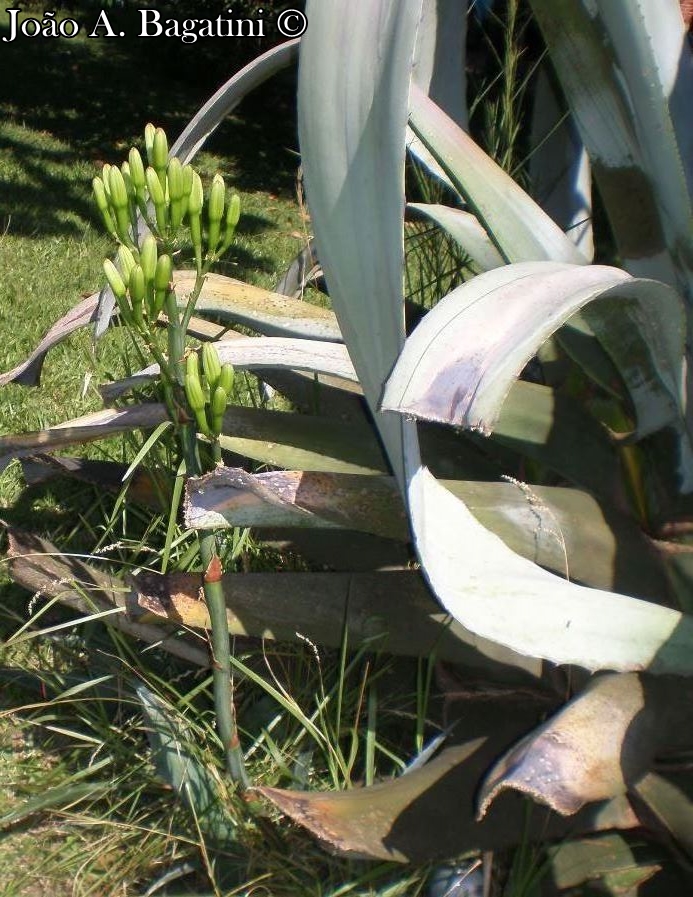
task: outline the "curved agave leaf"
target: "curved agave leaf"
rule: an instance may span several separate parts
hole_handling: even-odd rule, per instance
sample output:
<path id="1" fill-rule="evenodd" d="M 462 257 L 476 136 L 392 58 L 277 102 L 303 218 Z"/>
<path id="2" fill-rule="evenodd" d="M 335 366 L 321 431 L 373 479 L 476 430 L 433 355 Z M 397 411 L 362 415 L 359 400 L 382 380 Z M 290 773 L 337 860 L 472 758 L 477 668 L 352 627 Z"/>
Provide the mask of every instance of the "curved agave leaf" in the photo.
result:
<path id="1" fill-rule="evenodd" d="M 104 613 L 103 620 L 108 625 L 157 647 L 193 665 L 205 668 L 209 665 L 209 653 L 196 642 L 179 632 L 163 631 L 161 627 L 131 621 L 125 612 L 127 588 L 123 582 L 75 556 L 62 554 L 51 542 L 7 526 L 9 568 L 12 579 L 32 593 L 38 593 L 46 599 L 56 599 L 83 615 L 90 615 L 95 611 Z"/>
<path id="2" fill-rule="evenodd" d="M 387 462 L 371 427 L 366 422 L 346 421 L 260 409 L 233 407 L 226 410 L 220 444 L 224 449 L 273 466 L 295 469 L 371 474 L 386 472 Z"/>
<path id="3" fill-rule="evenodd" d="M 346 639 L 351 647 L 369 645 L 373 649 L 406 656 L 428 656 L 434 651 L 437 659 L 461 665 L 486 681 L 501 683 L 506 687 L 520 686 L 531 689 L 546 702 L 547 692 L 538 680 L 542 673 L 541 664 L 478 638 L 448 619 L 438 604 L 434 601 L 417 570 L 334 573 L 286 573 L 278 577 L 276 573 L 225 574 L 222 578 L 230 634 L 296 643 L 302 637 L 317 645 L 338 648 Z M 132 577 L 133 590 L 128 599 L 128 610 L 132 618 L 143 623 L 166 622 L 193 628 L 210 629 L 210 620 L 206 604 L 200 600 L 200 577 L 194 574 L 175 574 L 163 575 L 142 572 Z"/>
<path id="4" fill-rule="evenodd" d="M 298 91 L 299 133 L 306 191 L 320 258 L 340 327 L 396 475 L 403 482 L 403 441 L 412 428 L 404 420 L 376 413 L 382 386 L 404 343 L 403 268 L 404 153 L 408 112 L 408 89 L 423 2 L 416 0 L 403 5 L 392 0 L 352 0 L 347 9 L 343 0 L 308 0 L 307 13 L 311 26 L 302 39 Z M 344 16 L 350 21 L 350 40 L 344 40 Z"/>
<path id="5" fill-rule="evenodd" d="M 524 486 L 518 483 L 474 482 L 444 480 L 444 485 L 465 502 L 478 521 L 500 536 L 512 550 L 554 572 L 600 588 L 623 588 L 637 594 L 660 598 L 666 591 L 666 579 L 655 554 L 633 520 L 616 512 L 606 512 L 589 494 L 571 489 Z M 386 477 L 300 471 L 277 471 L 252 475 L 240 469 L 219 468 L 203 477 L 189 479 L 186 484 L 185 522 L 188 527 L 200 529 L 234 526 L 271 527 L 339 527 L 406 541 L 411 537 L 403 504 L 394 478 Z M 624 565 L 619 562 L 619 552 L 626 552 L 630 562 Z"/>
<path id="6" fill-rule="evenodd" d="M 574 399 L 548 387 L 518 380 L 511 386 L 494 427 L 493 436 L 494 441 L 508 447 L 556 472 L 570 482 L 588 490 L 612 504 L 619 502 L 621 477 L 618 457 L 606 429 Z"/>
<path id="7" fill-rule="evenodd" d="M 693 140 L 693 125 L 690 114 L 690 98 L 693 91 L 693 55 L 681 14 L 676 2 L 663 3 L 656 0 L 617 0 L 599 7 L 599 14 L 619 67 L 624 76 L 637 137 L 647 176 L 653 185 L 668 249 L 677 263 L 684 287 L 690 292 L 693 285 Z"/>
<path id="8" fill-rule="evenodd" d="M 136 429 L 153 429 L 168 418 L 166 407 L 161 404 L 152 403 L 139 405 L 117 410 L 107 409 L 85 415 L 75 419 L 34 432 L 0 437 L 0 472 L 13 459 L 27 456 L 37 451 L 48 451 L 69 445 L 80 444 Z"/>
<path id="9" fill-rule="evenodd" d="M 494 800 L 506 789 L 514 789 L 564 815 L 572 815 L 587 803 L 605 800 L 627 792 L 646 773 L 658 751 L 693 746 L 693 712 L 690 708 L 691 684 L 672 677 L 648 677 L 633 673 L 604 675 L 593 679 L 585 690 L 539 728 L 534 730 L 499 760 L 490 771 L 479 794 L 479 816 L 483 817 Z"/>
<path id="10" fill-rule="evenodd" d="M 626 829 L 638 825 L 638 821 L 624 797 L 587 808 L 568 822 L 555 814 L 534 810 L 528 820 L 526 803 L 516 794 L 504 794 L 481 823 L 474 818 L 473 805 L 479 779 L 504 742 L 536 718 L 532 708 L 521 710 L 506 704 L 500 714 L 496 704 L 487 723 L 494 734 L 446 749 L 424 766 L 392 781 L 336 793 L 309 793 L 268 787 L 255 789 L 295 821 L 305 827 L 334 851 L 354 857 L 405 862 L 418 862 L 457 855 L 466 852 L 514 846 L 525 835 L 529 840 L 559 838 L 571 833 L 616 827 Z"/>
<path id="11" fill-rule="evenodd" d="M 39 382 L 42 368 L 45 357 L 49 351 L 79 329 L 87 326 L 95 320 L 99 294 L 95 293 L 85 298 L 76 306 L 59 319 L 48 331 L 37 346 L 26 360 L 11 370 L 0 375 L 0 386 L 15 382 L 28 386 L 35 386 Z"/>
<path id="12" fill-rule="evenodd" d="M 568 840 L 550 851 L 550 881 L 557 891 L 569 893 L 591 882 L 599 882 L 599 892 L 612 897 L 624 897 L 628 894 L 634 895 L 640 892 L 630 890 L 636 888 L 656 875 L 668 861 L 663 850 L 643 843 L 641 838 L 627 838 L 615 833 L 605 833 L 586 838 Z M 686 891 L 671 891 L 667 889 L 667 897 L 683 897 Z"/>
<path id="13" fill-rule="evenodd" d="M 505 261 L 488 235 L 475 216 L 467 212 L 440 204 L 418 203 L 407 203 L 407 210 L 416 212 L 430 219 L 449 234 L 472 259 L 481 271 L 490 270 L 504 265 Z"/>
<path id="14" fill-rule="evenodd" d="M 295 298 L 300 298 L 305 288 L 312 279 L 316 277 L 320 269 L 315 256 L 314 238 L 310 237 L 307 243 L 296 256 L 288 268 L 275 285 L 275 291 L 282 295 Z"/>
<path id="15" fill-rule="evenodd" d="M 409 339 L 387 384 L 382 407 L 485 432 L 492 432 L 509 387 L 544 341 L 575 313 L 598 298 L 600 307 L 591 309 L 590 324 L 607 345 L 628 388 L 637 413 L 639 435 L 645 435 L 681 419 L 685 321 L 681 304 L 674 290 L 655 282 L 635 280 L 619 269 L 600 266 L 576 266 L 537 262 L 512 265 L 486 273 L 455 289 L 427 315 Z M 600 308 L 610 300 L 617 310 Z M 620 326 L 614 329 L 616 315 Z"/>
<path id="16" fill-rule="evenodd" d="M 190 162 L 207 139 L 222 122 L 244 98 L 247 94 L 296 61 L 298 57 L 299 39 L 284 42 L 263 53 L 226 81 L 195 115 L 172 146 L 169 155 L 179 157 L 183 163 Z"/>
<path id="17" fill-rule="evenodd" d="M 412 83 L 411 92 L 411 123 L 414 130 L 437 159 L 484 226 L 506 260 L 511 262 L 543 259 L 583 264 L 587 261 L 573 243 L 537 204 L 461 129 L 434 103 Z"/>
<path id="18" fill-rule="evenodd" d="M 230 363 L 239 369 L 248 370 L 271 368 L 282 370 L 300 370 L 331 375 L 353 384 L 358 382 L 346 348 L 341 344 L 314 340 L 273 337 L 259 338 L 240 335 L 231 340 L 221 340 L 214 342 L 221 361 Z M 155 379 L 159 372 L 159 364 L 153 364 L 128 378 L 106 385 L 101 391 L 104 398 L 110 401 L 132 388 Z"/>
<path id="19" fill-rule="evenodd" d="M 269 336 L 284 336 L 336 342 L 341 342 L 342 338 L 335 315 L 331 310 L 317 306 L 217 274 L 208 274 L 195 307 L 198 314 L 211 313 L 222 320 L 245 325 Z M 182 270 L 174 273 L 173 277 L 178 304 L 184 307 L 193 288 L 196 276 L 194 271 Z"/>
<path id="20" fill-rule="evenodd" d="M 463 129 L 467 129 L 468 117 L 466 94 L 466 73 L 465 69 L 466 41 L 467 0 L 424 0 L 418 32 L 412 70 L 412 76 L 416 84 L 454 120 Z"/>
<path id="21" fill-rule="evenodd" d="M 562 664 L 575 664 L 592 670 L 607 669 L 622 671 L 643 670 L 693 676 L 693 617 L 625 595 L 593 589 L 566 582 L 510 551 L 499 538 L 481 526 L 464 504 L 436 481 L 424 467 L 410 474 L 408 499 L 416 548 L 426 577 L 445 608 L 466 627 L 482 636 L 527 654 Z"/>

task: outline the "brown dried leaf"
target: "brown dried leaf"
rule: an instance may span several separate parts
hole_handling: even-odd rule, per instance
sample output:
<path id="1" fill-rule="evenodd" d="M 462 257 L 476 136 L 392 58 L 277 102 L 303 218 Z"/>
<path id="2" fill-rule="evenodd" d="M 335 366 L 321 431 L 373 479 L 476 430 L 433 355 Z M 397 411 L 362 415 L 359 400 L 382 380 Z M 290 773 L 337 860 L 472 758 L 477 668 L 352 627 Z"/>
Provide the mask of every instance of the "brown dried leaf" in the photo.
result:
<path id="1" fill-rule="evenodd" d="M 649 768 L 657 752 L 664 748 L 671 749 L 693 741 L 691 699 L 693 688 L 688 681 L 674 677 L 654 677 L 636 673 L 609 674 L 592 679 L 585 690 L 548 721 L 517 744 L 493 767 L 482 787 L 479 800 L 479 816 L 483 817 L 500 793 L 510 789 L 524 793 L 564 815 L 574 814 L 586 804 L 624 794 Z"/>

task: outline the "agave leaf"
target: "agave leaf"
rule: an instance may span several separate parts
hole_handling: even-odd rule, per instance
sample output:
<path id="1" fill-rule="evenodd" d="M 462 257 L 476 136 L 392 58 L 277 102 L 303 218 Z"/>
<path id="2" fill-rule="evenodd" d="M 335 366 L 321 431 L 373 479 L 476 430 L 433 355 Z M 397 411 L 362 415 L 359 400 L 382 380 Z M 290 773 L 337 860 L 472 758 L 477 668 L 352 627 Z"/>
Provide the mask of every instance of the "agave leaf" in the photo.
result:
<path id="1" fill-rule="evenodd" d="M 314 238 L 310 238 L 307 243 L 296 256 L 288 268 L 276 284 L 275 291 L 282 295 L 298 299 L 302 297 L 305 288 L 317 275 L 320 269 L 315 256 Z"/>
<path id="2" fill-rule="evenodd" d="M 591 379 L 610 395 L 620 400 L 625 396 L 624 384 L 614 363 L 596 338 L 583 313 L 578 312 L 558 331 L 556 338 L 567 355 L 574 360 Z"/>
<path id="3" fill-rule="evenodd" d="M 618 594 L 570 584 L 511 552 L 498 537 L 481 527 L 463 503 L 438 483 L 424 467 L 411 474 L 408 499 L 416 547 L 427 579 L 446 609 L 463 625 L 486 638 L 500 642 L 517 651 L 563 664 L 575 664 L 591 669 L 638 670 L 685 675 L 693 675 L 693 656 L 689 648 L 693 637 L 693 619 L 670 609 Z"/>
<path id="4" fill-rule="evenodd" d="M 413 129 L 435 156 L 496 244 L 503 257 L 510 262 L 533 260 L 550 260 L 583 264 L 587 261 L 573 243 L 537 204 L 463 131 L 413 83 L 411 90 L 411 122 Z"/>
<path id="5" fill-rule="evenodd" d="M 602 266 L 564 266 L 553 263 L 523 263 L 488 272 L 455 289 L 426 316 L 409 340 L 387 385 L 382 407 L 490 433 L 510 386 L 536 351 L 572 314 L 598 299 L 599 307 L 590 314 L 589 323 L 605 341 L 629 391 L 638 416 L 638 433 L 642 436 L 681 419 L 685 322 L 678 295 L 666 285 L 632 279 L 619 269 Z M 614 334 L 616 318 L 620 325 Z"/>
<path id="6" fill-rule="evenodd" d="M 308 793 L 274 788 L 255 789 L 333 850 L 349 856 L 382 860 L 417 862 L 454 856 L 460 853 L 514 846 L 525 833 L 530 840 L 562 837 L 568 832 L 597 830 L 611 827 L 630 828 L 638 823 L 624 798 L 588 808 L 568 822 L 555 814 L 535 809 L 527 821 L 527 804 L 516 794 L 504 794 L 482 822 L 476 822 L 473 810 L 474 796 L 480 776 L 502 744 L 527 725 L 534 711 L 505 706 L 500 714 L 497 705 L 487 722 L 492 734 L 446 749 L 422 768 L 394 780 L 336 793 Z"/>
<path id="7" fill-rule="evenodd" d="M 623 893 L 622 887 L 618 887 L 624 876 L 628 876 L 628 887 L 636 887 L 652 878 L 667 860 L 662 851 L 636 840 L 628 839 L 617 833 L 605 833 L 586 838 L 568 840 L 551 851 L 551 877 L 553 886 L 560 891 L 577 888 L 589 882 L 594 881 L 607 888 L 607 893 L 613 897 Z"/>
<path id="8" fill-rule="evenodd" d="M 466 131 L 468 123 L 468 114 L 466 98 L 466 73 L 465 69 L 467 0 L 424 0 L 416 45 L 412 74 L 419 87 L 439 105 Z M 456 193 L 454 186 L 429 150 L 411 129 L 407 127 L 407 149 L 430 173 Z"/>
<path id="9" fill-rule="evenodd" d="M 88 325 L 95 320 L 98 298 L 96 293 L 85 298 L 76 306 L 59 319 L 48 331 L 34 350 L 26 360 L 11 370 L 0 375 L 0 386 L 13 382 L 29 386 L 38 385 L 44 360 L 49 351 L 79 329 Z"/>
<path id="10" fill-rule="evenodd" d="M 603 588 L 621 587 L 636 594 L 659 597 L 666 592 L 666 579 L 656 557 L 633 520 L 617 513 L 604 511 L 591 495 L 571 489 L 525 486 L 521 484 L 472 482 L 445 480 L 443 485 L 464 501 L 479 522 L 498 534 L 511 549 L 536 563 L 572 579 Z M 298 471 L 278 471 L 253 475 L 239 469 L 217 468 L 213 473 L 186 482 L 185 522 L 188 527 L 201 529 L 234 526 L 271 527 L 340 527 L 408 541 L 409 529 L 400 494 L 393 478 Z M 631 560 L 626 566 L 619 563 L 618 553 L 625 550 Z"/>
<path id="11" fill-rule="evenodd" d="M 693 252 L 693 124 L 690 119 L 690 99 L 693 88 L 693 54 L 677 3 L 662 3 L 655 0 L 617 0 L 600 8 L 599 14 L 618 66 L 624 76 L 634 123 L 634 128 L 644 163 L 644 172 L 653 186 L 668 247 L 678 263 L 683 285 L 690 295 Z"/>
<path id="12" fill-rule="evenodd" d="M 322 470 L 349 473 L 381 473 L 387 471 L 387 463 L 371 427 L 365 422 L 340 420 L 259 409 L 235 407 L 228 409 L 224 417 L 223 432 L 220 441 L 222 448 L 266 464 L 289 469 Z"/>
<path id="13" fill-rule="evenodd" d="M 397 477 L 403 482 L 403 439 L 413 431 L 406 421 L 376 413 L 382 385 L 404 343 L 403 266 L 404 161 L 409 83 L 422 4 L 419 0 L 403 5 L 390 0 L 356 0 L 347 7 L 339 0 L 309 0 L 306 12 L 311 25 L 302 39 L 298 91 L 299 131 L 307 199 L 328 288 L 340 327 Z M 348 14 L 351 39 L 344 41 L 344 16 Z M 357 80 L 347 73 L 359 72 Z"/>
<path id="14" fill-rule="evenodd" d="M 667 95 L 652 64 L 652 48 L 643 54 L 630 32 L 634 20 L 641 18 L 640 3 L 630 6 L 626 3 L 611 4 L 602 24 L 585 5 L 565 0 L 532 0 L 531 5 L 549 49 L 551 58 L 592 163 L 594 173 L 626 268 L 636 275 L 656 278 L 672 285 L 677 284 L 677 276 L 667 251 L 667 240 L 661 215 L 658 179 L 677 178 L 681 161 L 676 162 L 677 174 L 663 173 L 666 167 L 658 151 L 660 138 L 668 144 L 669 138 L 657 129 L 644 138 L 656 154 L 655 166 L 663 172 L 658 176 L 648 167 L 633 107 L 644 100 L 651 89 L 657 94 L 662 116 L 668 115 Z M 606 18 L 610 22 L 609 37 L 634 59 L 627 67 L 639 82 L 652 80 L 652 89 L 625 83 L 625 71 L 621 70 L 604 32 Z M 653 3 L 650 8 L 661 11 L 663 19 L 671 19 L 672 11 L 681 19 L 673 3 Z M 669 45 L 670 64 L 677 63 L 682 46 L 680 40 L 678 48 Z M 679 206 L 686 201 L 685 183 L 683 193 L 678 199 Z M 651 40 L 640 19 L 637 26 Z"/>
<path id="15" fill-rule="evenodd" d="M 51 542 L 7 526 L 9 543 L 8 554 L 11 579 L 33 593 L 48 599 L 54 598 L 83 615 L 99 611 L 121 609 L 123 613 L 112 613 L 103 619 L 107 624 L 157 647 L 196 666 L 206 667 L 210 664 L 207 652 L 200 649 L 199 644 L 181 635 L 176 635 L 157 626 L 131 621 L 124 613 L 127 588 L 122 581 L 103 572 L 97 566 L 85 562 L 81 558 L 62 554 Z"/>
<path id="16" fill-rule="evenodd" d="M 202 477 L 190 478 L 186 483 L 185 526 L 198 529 L 214 529 L 232 526 L 339 527 L 402 540 L 408 540 L 408 525 L 401 497 L 392 478 L 387 477 L 296 471 L 281 471 L 252 475 L 241 469 L 217 467 L 215 471 Z"/>
<path id="17" fill-rule="evenodd" d="M 424 0 L 417 38 L 412 70 L 412 76 L 416 84 L 454 120 L 463 129 L 467 129 L 468 115 L 466 96 L 466 73 L 465 68 L 467 0 Z"/>
<path id="18" fill-rule="evenodd" d="M 659 829 L 667 838 L 671 837 L 688 855 L 689 859 L 693 858 L 693 805 L 690 773 L 680 777 L 684 781 L 680 782 L 651 771 L 643 776 L 634 786 L 633 791 L 637 798 L 646 808 L 646 814 L 640 813 L 651 825 L 655 822 Z"/>
<path id="19" fill-rule="evenodd" d="M 620 494 L 620 466 L 614 447 L 605 428 L 573 399 L 545 386 L 516 380 L 502 406 L 493 433 L 493 440 L 539 462 L 568 480 L 592 492 L 611 503 L 618 502 Z"/>
<path id="20" fill-rule="evenodd" d="M 248 93 L 294 62 L 298 54 L 298 40 L 291 40 L 277 45 L 255 59 L 225 82 L 195 115 L 172 146 L 169 155 L 179 157 L 183 163 L 190 162 L 207 139 Z M 107 328 L 116 302 L 110 288 L 106 288 L 100 293 L 95 330 L 95 338 L 100 337 Z"/>
<path id="21" fill-rule="evenodd" d="M 566 233 L 587 260 L 592 261 L 594 256 L 591 190 L 591 175 L 589 158 L 573 120 L 565 109 L 565 102 L 561 100 L 553 80 L 542 66 L 535 83 L 529 168 L 533 196 L 539 204 Z"/>
<path id="22" fill-rule="evenodd" d="M 286 336 L 326 341 L 341 342 L 341 335 L 335 315 L 331 310 L 251 285 L 222 275 L 208 274 L 196 305 L 196 312 L 212 314 L 222 320 L 250 327 L 268 336 Z M 173 279 L 179 306 L 184 307 L 194 286 L 196 275 L 195 271 L 181 270 L 174 273 Z"/>
<path id="23" fill-rule="evenodd" d="M 258 338 L 238 335 L 230 339 L 220 340 L 214 343 L 222 363 L 227 362 L 240 369 L 251 370 L 269 368 L 284 370 L 298 370 L 327 374 L 350 383 L 358 382 L 346 348 L 341 344 L 283 337 Z M 105 400 L 111 401 L 128 390 L 156 379 L 159 373 L 159 364 L 153 364 L 127 378 L 107 385 L 100 390 Z"/>
<path id="24" fill-rule="evenodd" d="M 541 664 L 475 637 L 449 619 L 434 601 L 417 570 L 359 573 L 272 573 L 226 574 L 222 579 L 229 630 L 234 635 L 293 642 L 303 637 L 318 645 L 340 647 L 345 636 L 352 647 L 365 645 L 397 655 L 412 656 L 435 654 L 437 658 L 460 664 L 496 682 L 534 684 L 542 672 Z M 128 601 L 128 610 L 132 618 L 143 624 L 166 621 L 187 627 L 210 629 L 210 619 L 202 597 L 200 575 L 139 573 L 132 577 L 133 589 Z"/>
<path id="25" fill-rule="evenodd" d="M 629 674 L 609 674 L 593 679 L 584 691 L 570 702 L 553 717 L 518 743 L 494 765 L 486 778 L 479 795 L 479 813 L 482 818 L 494 800 L 506 789 L 514 789 L 564 815 L 572 815 L 588 803 L 605 800 L 627 792 L 648 770 L 656 754 L 663 750 L 693 746 L 692 714 L 688 696 L 692 685 L 673 677 L 651 677 L 633 673 Z"/>
<path id="26" fill-rule="evenodd" d="M 34 432 L 0 437 L 0 470 L 4 469 L 12 459 L 26 456 L 34 453 L 38 450 L 43 452 L 75 444 L 81 444 L 136 429 L 152 429 L 167 419 L 167 411 L 163 405 L 152 403 L 133 406 L 121 410 L 106 409 L 85 415 L 75 419 Z"/>
<path id="27" fill-rule="evenodd" d="M 109 461 L 102 461 L 69 456 L 54 456 L 38 453 L 23 459 L 21 463 L 24 480 L 29 486 L 45 482 L 55 476 L 67 476 L 97 486 L 101 489 L 117 493 L 122 489 L 130 465 Z M 169 502 L 164 506 L 167 511 L 170 507 L 170 497 L 164 476 L 159 476 L 139 467 L 128 479 L 128 501 L 159 511 L 163 510 L 162 502 Z"/>
<path id="28" fill-rule="evenodd" d="M 255 58 L 242 69 L 227 80 L 193 117 L 171 148 L 170 155 L 179 157 L 183 163 L 190 162 L 207 139 L 248 94 L 279 72 L 293 64 L 298 58 L 299 39 L 283 42 Z"/>
<path id="29" fill-rule="evenodd" d="M 154 764 L 159 775 L 170 785 L 192 812 L 200 829 L 217 843 L 227 847 L 236 839 L 236 825 L 220 800 L 222 784 L 211 772 L 211 768 L 202 762 L 193 747 L 193 736 L 182 727 L 179 718 L 175 717 L 165 703 L 141 683 L 136 689 L 141 706 Z"/>
<path id="30" fill-rule="evenodd" d="M 491 270 L 504 264 L 504 260 L 498 251 L 495 245 L 474 215 L 445 205 L 429 203 L 409 203 L 406 210 L 418 213 L 430 219 L 449 234 L 470 257 L 481 271 Z"/>

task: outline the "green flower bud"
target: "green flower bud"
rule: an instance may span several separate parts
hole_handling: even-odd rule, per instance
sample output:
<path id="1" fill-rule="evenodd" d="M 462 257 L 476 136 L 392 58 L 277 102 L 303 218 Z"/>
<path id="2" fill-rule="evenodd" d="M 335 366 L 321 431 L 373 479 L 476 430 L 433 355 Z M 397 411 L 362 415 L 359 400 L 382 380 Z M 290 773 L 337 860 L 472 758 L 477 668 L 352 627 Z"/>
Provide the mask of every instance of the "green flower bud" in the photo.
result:
<path id="1" fill-rule="evenodd" d="M 105 259 L 103 263 L 103 269 L 109 285 L 115 297 L 119 302 L 125 299 L 126 295 L 126 286 L 120 273 L 116 267 L 110 259 Z"/>
<path id="2" fill-rule="evenodd" d="M 121 172 L 129 200 L 134 200 L 135 195 L 135 191 L 131 176 L 131 173 L 129 163 L 126 161 L 121 164 Z"/>
<path id="3" fill-rule="evenodd" d="M 202 208 L 204 199 L 202 182 L 198 173 L 193 170 L 189 197 L 188 212 L 191 215 L 195 214 L 200 215 Z"/>
<path id="4" fill-rule="evenodd" d="M 202 266 L 202 243 L 201 212 L 204 200 L 202 183 L 199 174 L 193 170 L 192 177 L 192 182 L 189 195 L 187 212 L 189 221 L 191 242 L 194 250 L 196 261 L 197 270 L 200 271 Z"/>
<path id="5" fill-rule="evenodd" d="M 103 181 L 106 194 L 110 202 L 110 192 L 109 173 L 112 166 L 108 163 L 104 163 L 101 170 L 101 177 Z"/>
<path id="6" fill-rule="evenodd" d="M 132 147 L 129 152 L 128 160 L 129 164 L 130 174 L 135 191 L 139 193 L 144 190 L 146 186 L 145 171 L 141 155 L 137 148 Z"/>
<path id="7" fill-rule="evenodd" d="M 101 178 L 95 177 L 92 182 L 93 191 L 97 207 L 101 215 L 102 219 L 107 231 L 112 237 L 117 238 L 115 223 L 109 202 L 104 183 Z"/>
<path id="8" fill-rule="evenodd" d="M 208 202 L 208 251 L 211 256 L 215 253 L 219 242 L 221 221 L 223 217 L 226 188 L 223 178 L 217 173 L 213 179 Z"/>
<path id="9" fill-rule="evenodd" d="M 189 163 L 182 166 L 183 186 L 183 194 L 189 196 L 192 188 L 194 176 L 194 169 Z"/>
<path id="10" fill-rule="evenodd" d="M 127 208 L 128 204 L 128 194 L 122 171 L 115 166 L 111 166 L 108 173 L 108 177 L 110 192 L 110 199 L 111 203 L 116 210 L 120 208 Z"/>
<path id="11" fill-rule="evenodd" d="M 149 165 L 153 165 L 153 150 L 154 138 L 156 131 L 156 127 L 151 123 L 147 123 L 144 133 L 146 153 Z"/>
<path id="12" fill-rule="evenodd" d="M 127 287 L 129 281 L 130 275 L 137 262 L 130 248 L 122 244 L 118 246 L 117 256 L 121 273 L 125 284 Z"/>
<path id="13" fill-rule="evenodd" d="M 221 362 L 216 348 L 210 341 L 203 344 L 201 352 L 203 371 L 209 385 L 210 391 L 213 392 L 219 380 L 221 372 Z"/>
<path id="14" fill-rule="evenodd" d="M 186 368 L 184 382 L 184 389 L 188 403 L 195 417 L 199 431 L 206 435 L 211 436 L 211 434 L 205 413 L 206 401 L 199 375 L 199 365 L 197 352 L 190 352 L 186 359 Z"/>
<path id="15" fill-rule="evenodd" d="M 150 197 L 154 206 L 156 219 L 157 227 L 162 236 L 167 230 L 168 218 L 168 210 L 163 188 L 157 174 L 152 167 L 147 167 L 145 174 Z"/>
<path id="16" fill-rule="evenodd" d="M 225 223 L 225 230 L 221 245 L 217 254 L 221 255 L 226 252 L 233 240 L 236 227 L 240 218 L 241 203 L 239 195 L 235 193 L 230 196 L 227 207 Z"/>
<path id="17" fill-rule="evenodd" d="M 144 273 L 145 280 L 148 284 L 154 281 L 158 255 L 158 250 L 156 238 L 152 234 L 148 234 L 143 241 L 140 252 L 140 264 Z"/>
<path id="18" fill-rule="evenodd" d="M 214 436 L 219 436 L 223 427 L 223 418 L 227 403 L 228 397 L 225 391 L 221 386 L 217 386 L 212 393 L 210 405 L 210 428 Z"/>
<path id="19" fill-rule="evenodd" d="M 224 363 L 221 368 L 219 380 L 217 385 L 222 387 L 228 396 L 231 397 L 234 379 L 234 367 L 229 363 Z"/>
<path id="20" fill-rule="evenodd" d="M 185 191 L 183 171 L 183 167 L 178 157 L 174 157 L 169 160 L 167 171 L 167 177 L 169 196 L 169 200 L 176 200 L 182 198 Z"/>
<path id="21" fill-rule="evenodd" d="M 145 276 L 142 267 L 138 263 L 131 272 L 128 284 L 128 290 L 132 307 L 133 317 L 136 323 L 142 328 L 144 328 L 143 305 L 147 290 Z"/>
<path id="22" fill-rule="evenodd" d="M 210 406 L 213 416 L 223 415 L 226 409 L 228 397 L 225 391 L 221 386 L 217 386 L 213 391 Z"/>
<path id="23" fill-rule="evenodd" d="M 146 290 L 146 280 L 142 267 L 138 264 L 131 270 L 128 286 L 130 297 L 133 303 L 137 302 L 141 303 L 144 298 Z"/>
<path id="24" fill-rule="evenodd" d="M 157 318 L 164 306 L 169 285 L 171 280 L 173 267 L 172 260 L 169 255 L 163 254 L 157 261 L 154 279 L 154 297 L 151 311 L 153 319 Z"/>
<path id="25" fill-rule="evenodd" d="M 168 144 L 166 134 L 162 128 L 157 128 L 155 132 L 152 146 L 151 161 L 151 165 L 156 171 L 161 183 L 163 189 L 165 188 L 166 180 L 166 172 L 168 160 Z"/>
<path id="26" fill-rule="evenodd" d="M 173 157 L 169 162 L 167 170 L 167 177 L 168 191 L 170 206 L 170 215 L 172 228 L 177 229 L 180 225 L 183 218 L 183 199 L 185 192 L 183 170 L 180 161 L 177 157 Z"/>
<path id="27" fill-rule="evenodd" d="M 113 293 L 117 303 L 119 311 L 123 319 L 127 324 L 131 324 L 133 319 L 131 310 L 126 297 L 126 288 L 122 276 L 110 259 L 106 259 L 103 263 L 103 268 L 109 285 Z"/>

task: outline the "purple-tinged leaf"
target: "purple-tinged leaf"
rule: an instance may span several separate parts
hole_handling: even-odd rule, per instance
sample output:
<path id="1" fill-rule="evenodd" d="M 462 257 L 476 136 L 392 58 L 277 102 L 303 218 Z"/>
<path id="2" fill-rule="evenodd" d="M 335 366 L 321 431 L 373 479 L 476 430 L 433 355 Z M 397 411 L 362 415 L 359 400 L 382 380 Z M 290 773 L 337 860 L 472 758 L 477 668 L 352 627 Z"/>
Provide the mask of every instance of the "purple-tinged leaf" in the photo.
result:
<path id="1" fill-rule="evenodd" d="M 650 768 L 656 755 L 664 751 L 693 747 L 693 684 L 674 677 L 655 677 L 632 674 L 609 674 L 592 679 L 586 689 L 540 727 L 525 737 L 496 763 L 486 778 L 479 796 L 479 813 L 482 818 L 500 793 L 508 789 L 516 790 L 564 815 L 573 815 L 586 804 L 609 799 L 626 793 Z"/>

